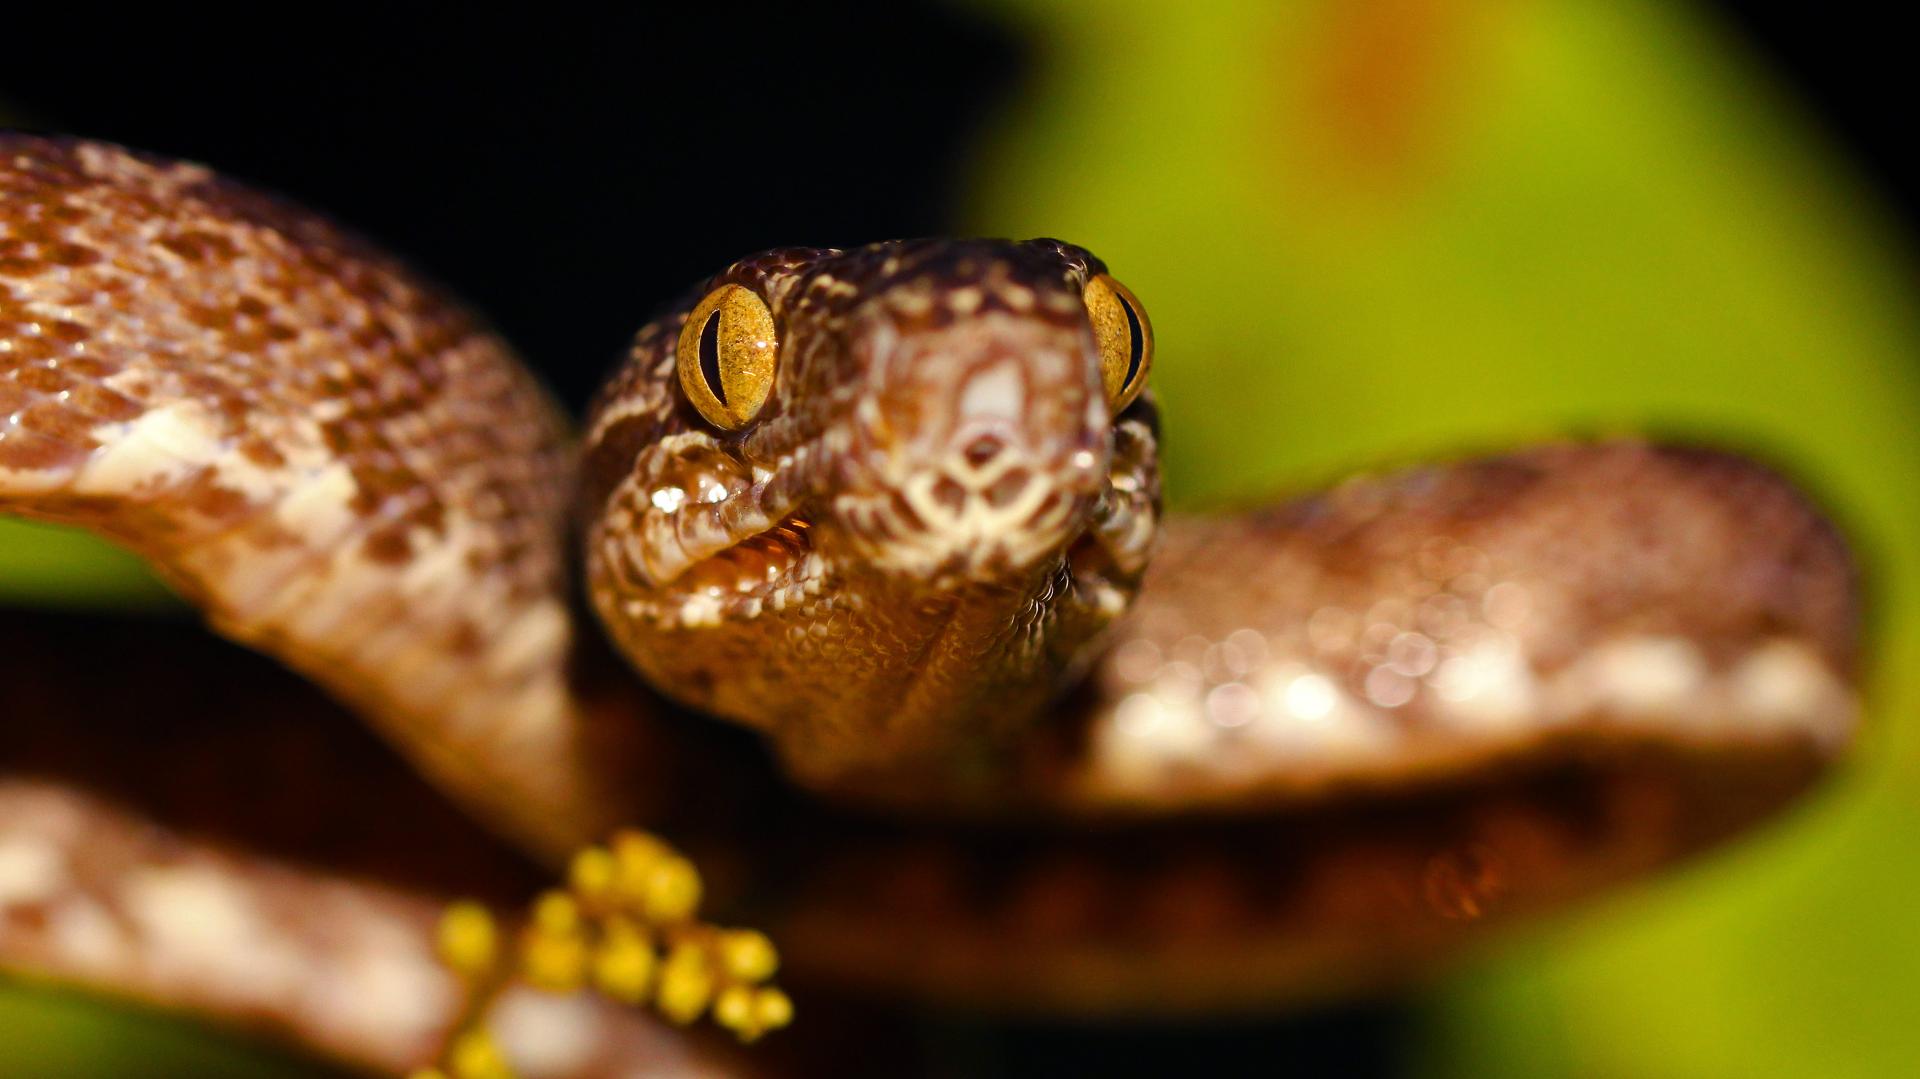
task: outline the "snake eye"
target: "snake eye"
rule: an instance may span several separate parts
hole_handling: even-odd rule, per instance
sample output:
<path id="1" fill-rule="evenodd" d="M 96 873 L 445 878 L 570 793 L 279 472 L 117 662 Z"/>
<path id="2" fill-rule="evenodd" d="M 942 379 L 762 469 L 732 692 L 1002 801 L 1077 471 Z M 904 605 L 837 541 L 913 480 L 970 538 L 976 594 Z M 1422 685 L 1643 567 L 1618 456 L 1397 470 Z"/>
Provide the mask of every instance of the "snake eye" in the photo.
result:
<path id="1" fill-rule="evenodd" d="M 766 302 L 751 290 L 739 285 L 725 285 L 708 293 L 692 311 L 682 329 L 677 346 L 677 373 L 684 392 L 703 417 L 720 428 L 736 431 L 751 422 L 765 404 L 772 388 L 777 352 L 777 341 L 773 316 Z"/>
<path id="2" fill-rule="evenodd" d="M 1153 330 L 1134 294 L 1111 276 L 1101 274 L 1086 283 L 1084 295 L 1100 357 L 1103 386 L 1112 411 L 1117 414 L 1136 398 L 1146 383 L 1153 356 Z"/>

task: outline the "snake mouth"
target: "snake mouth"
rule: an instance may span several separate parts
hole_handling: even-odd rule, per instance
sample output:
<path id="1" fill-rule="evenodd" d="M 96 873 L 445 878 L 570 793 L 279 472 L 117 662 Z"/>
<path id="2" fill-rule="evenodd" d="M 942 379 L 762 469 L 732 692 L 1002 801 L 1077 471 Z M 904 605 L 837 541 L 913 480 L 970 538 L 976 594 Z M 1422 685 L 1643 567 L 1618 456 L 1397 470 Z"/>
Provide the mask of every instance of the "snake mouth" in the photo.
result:
<path id="1" fill-rule="evenodd" d="M 691 618 L 706 608 L 718 615 L 749 615 L 758 613 L 758 604 L 783 605 L 784 600 L 803 588 L 817 567 L 813 543 L 814 522 L 799 513 L 785 516 L 767 530 L 752 534 L 690 566 L 665 589 L 683 601 L 683 616 Z"/>
<path id="2" fill-rule="evenodd" d="M 1114 553 L 1097 530 L 1090 528 L 1081 532 L 1066 548 L 1064 556 L 1067 568 L 1076 583 L 1092 584 L 1116 581 L 1124 577 Z"/>
<path id="3" fill-rule="evenodd" d="M 1150 441 L 1141 439 L 1139 431 L 1124 424 L 1117 429 L 1115 458 L 1105 486 L 1087 513 L 1085 527 L 1065 548 L 1064 559 L 1067 572 L 1078 594 L 1111 620 L 1125 609 L 1143 577 L 1159 522 L 1157 468 Z"/>

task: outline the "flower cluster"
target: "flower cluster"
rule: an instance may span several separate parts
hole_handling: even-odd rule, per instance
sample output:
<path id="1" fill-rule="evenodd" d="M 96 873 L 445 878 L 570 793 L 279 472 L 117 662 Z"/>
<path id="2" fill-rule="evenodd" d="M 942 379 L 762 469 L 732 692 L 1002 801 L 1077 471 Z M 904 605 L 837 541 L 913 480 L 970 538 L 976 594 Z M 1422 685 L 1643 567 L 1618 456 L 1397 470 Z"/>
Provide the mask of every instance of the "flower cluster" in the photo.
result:
<path id="1" fill-rule="evenodd" d="M 718 928 L 697 919 L 703 883 L 691 862 L 651 835 L 629 831 L 574 857 L 565 887 L 540 894 L 512 948 L 503 948 L 495 918 L 482 904 L 464 901 L 451 905 L 441 920 L 437 944 L 439 956 L 469 987 L 468 1004 L 437 1066 L 416 1072 L 412 1079 L 512 1079 L 512 1068 L 484 1027 L 486 1011 L 502 989 L 517 982 L 554 994 L 590 990 L 621 1004 L 652 1007 L 674 1024 L 688 1025 L 706 1014 L 747 1042 L 790 1023 L 792 1003 L 782 991 L 766 984 L 778 967 L 777 951 L 767 937 L 755 930 Z"/>

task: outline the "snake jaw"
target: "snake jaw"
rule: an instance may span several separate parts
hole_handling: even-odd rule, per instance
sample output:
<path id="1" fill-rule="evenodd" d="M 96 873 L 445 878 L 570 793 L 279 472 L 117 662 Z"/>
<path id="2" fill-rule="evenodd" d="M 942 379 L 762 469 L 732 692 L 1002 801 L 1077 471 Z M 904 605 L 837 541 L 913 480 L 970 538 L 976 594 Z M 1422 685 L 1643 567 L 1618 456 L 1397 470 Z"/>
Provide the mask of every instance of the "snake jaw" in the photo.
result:
<path id="1" fill-rule="evenodd" d="M 1103 490 L 1091 509 L 1084 533 L 1067 549 L 1066 564 L 1079 599 L 1103 622 L 1111 622 L 1125 611 L 1140 583 L 1154 547 L 1160 519 L 1160 480 L 1151 399 L 1144 399 L 1116 422 L 1113 458 Z"/>
<path id="2" fill-rule="evenodd" d="M 622 613 L 662 625 L 711 625 L 728 618 L 752 617 L 769 606 L 776 609 L 818 590 L 825 571 L 812 543 L 813 521 L 800 504 L 819 454 L 806 446 L 769 466 L 752 466 L 704 433 L 694 432 L 668 438 L 644 452 L 610 498 L 605 516 L 591 529 L 590 557 L 625 583 Z"/>

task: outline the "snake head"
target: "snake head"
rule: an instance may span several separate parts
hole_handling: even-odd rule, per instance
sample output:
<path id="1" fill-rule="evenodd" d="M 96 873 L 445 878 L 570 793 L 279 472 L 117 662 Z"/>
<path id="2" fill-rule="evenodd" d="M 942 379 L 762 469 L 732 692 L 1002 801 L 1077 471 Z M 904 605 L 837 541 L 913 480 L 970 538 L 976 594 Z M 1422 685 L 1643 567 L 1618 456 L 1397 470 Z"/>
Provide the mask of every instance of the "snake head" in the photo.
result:
<path id="1" fill-rule="evenodd" d="M 924 749 L 974 725 L 968 712 L 987 698 L 1031 714 L 1134 594 L 1158 520 L 1157 432 L 1151 398 L 1144 393 L 1152 334 L 1138 303 L 1088 251 L 1057 241 L 896 241 L 853 250 L 782 249 L 739 261 L 642 333 L 590 420 L 584 502 L 595 605 L 630 658 L 656 683 L 702 709 L 777 729 L 799 709 L 846 734 L 825 757 L 870 759 L 895 755 L 899 737 Z"/>

